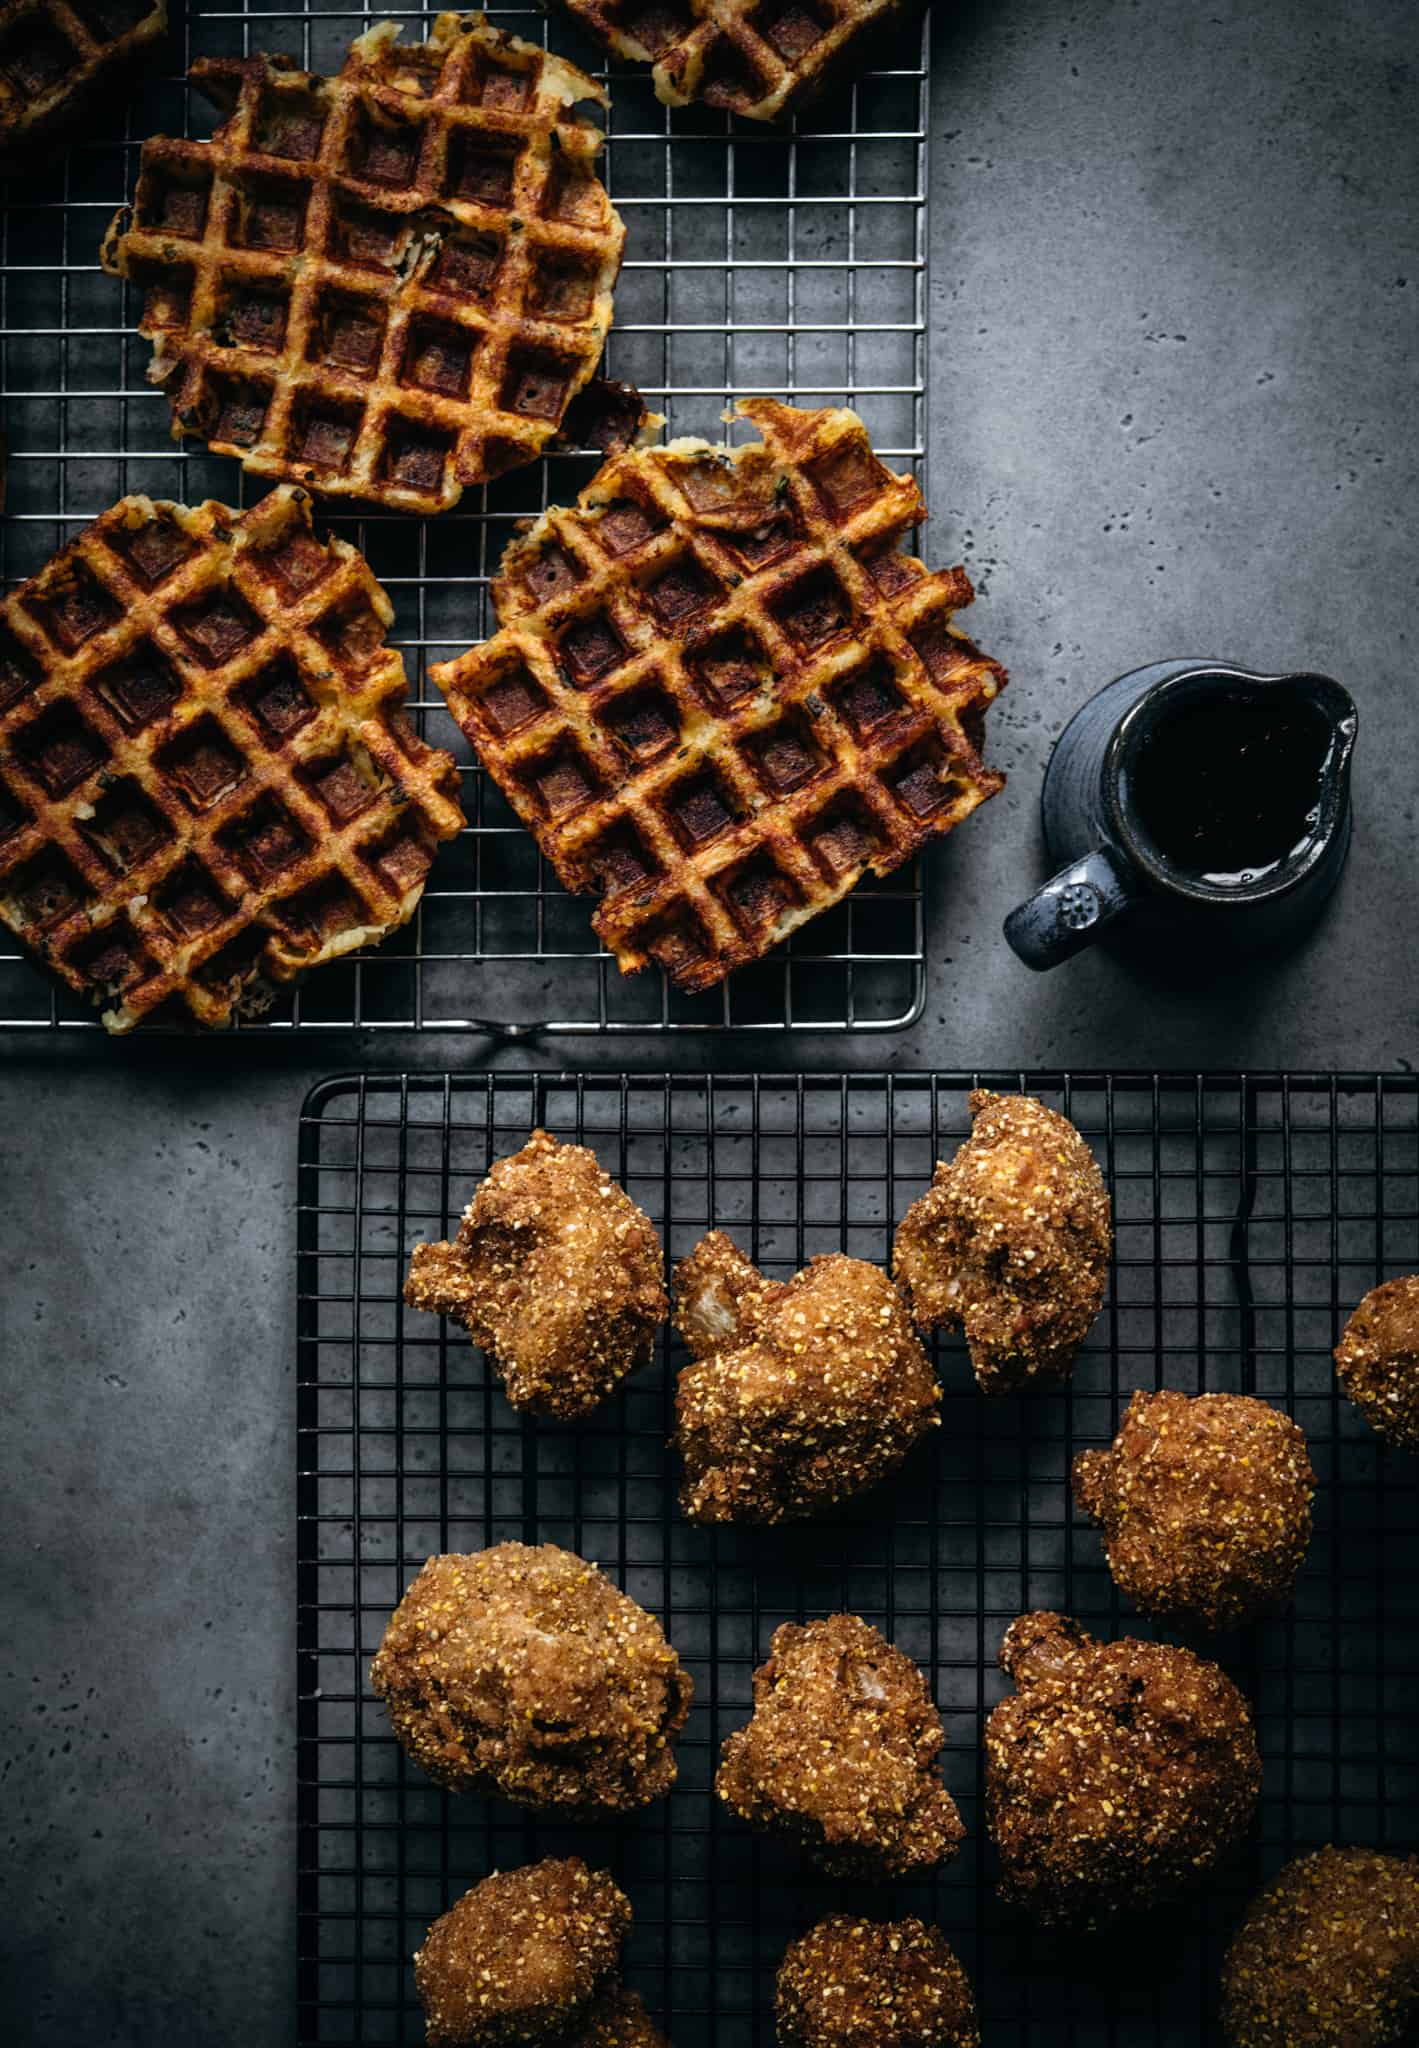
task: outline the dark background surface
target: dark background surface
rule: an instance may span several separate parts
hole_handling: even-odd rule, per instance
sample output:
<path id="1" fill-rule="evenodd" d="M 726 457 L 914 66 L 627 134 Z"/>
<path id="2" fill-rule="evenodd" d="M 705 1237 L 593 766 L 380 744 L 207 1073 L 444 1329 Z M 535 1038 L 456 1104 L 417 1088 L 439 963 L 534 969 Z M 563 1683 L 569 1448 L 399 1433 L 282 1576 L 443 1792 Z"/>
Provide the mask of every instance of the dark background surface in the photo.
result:
<path id="1" fill-rule="evenodd" d="M 1002 0 L 935 10 L 931 552 L 968 563 L 980 593 L 970 626 L 1014 678 L 992 721 L 992 756 L 1013 778 L 1003 797 L 939 851 L 927 874 L 931 972 L 922 1023 L 885 1040 L 546 1046 L 534 1063 L 598 1065 L 1404 1067 L 1415 1057 L 1414 879 L 1415 307 L 1419 284 L 1419 16 L 1407 0 L 1222 0 L 1214 6 Z M 6 1725 L 0 2010 L 10 2039 L 76 2044 L 287 2042 L 293 2030 L 294 1438 L 294 1120 L 309 1081 L 342 1066 L 474 1066 L 489 1055 L 477 1041 L 234 1043 L 185 1048 L 11 1039 L 1 1052 L 6 1494 L 2 1714 Z M 1101 953 L 1039 980 L 1015 965 L 998 936 L 1000 917 L 1043 871 L 1034 814 L 1048 742 L 1083 697 L 1121 670 L 1175 652 L 1333 671 L 1360 701 L 1356 842 L 1338 900 L 1310 944 L 1283 962 L 1152 979 Z"/>

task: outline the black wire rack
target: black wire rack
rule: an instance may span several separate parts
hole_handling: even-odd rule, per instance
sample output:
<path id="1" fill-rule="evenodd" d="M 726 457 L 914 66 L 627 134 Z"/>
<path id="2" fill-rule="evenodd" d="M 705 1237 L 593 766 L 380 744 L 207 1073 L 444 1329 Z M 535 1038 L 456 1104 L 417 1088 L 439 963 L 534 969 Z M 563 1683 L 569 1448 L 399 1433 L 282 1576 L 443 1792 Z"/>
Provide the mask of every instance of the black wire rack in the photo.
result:
<path id="1" fill-rule="evenodd" d="M 935 1917 L 973 1975 L 988 2042 L 1210 2042 L 1219 1962 L 1245 1897 L 1290 1855 L 1330 1840 L 1410 1850 L 1419 1845 L 1419 1496 L 1414 1462 L 1381 1444 L 1337 1391 L 1329 1354 L 1349 1309 L 1377 1280 L 1419 1268 L 1419 1082 L 1413 1076 L 1009 1074 L 981 1076 L 369 1076 L 327 1080 L 308 1098 L 300 1124 L 299 1397 L 299 2007 L 302 2044 L 421 2042 L 409 1960 L 431 1920 L 488 1870 L 567 1852 L 612 1869 L 636 1907 L 626 1973 L 682 2048 L 769 2048 L 773 1976 L 787 1941 L 833 1907 Z M 1108 1296 L 1066 1396 L 979 1397 L 959 1343 L 939 1346 L 945 1420 L 892 1484 L 825 1523 L 771 1532 L 695 1529 L 678 1516 L 668 1436 L 676 1359 L 670 1349 L 588 1423 L 573 1429 L 518 1419 L 462 1333 L 399 1304 L 411 1244 L 447 1232 L 492 1159 L 519 1147 L 536 1124 L 590 1146 L 654 1219 L 674 1259 L 718 1223 L 777 1276 L 832 1248 L 884 1263 L 896 1221 L 969 1128 L 969 1088 L 1027 1089 L 1067 1113 L 1094 1147 L 1115 1198 L 1116 1248 Z M 1251 1391 L 1283 1404 L 1305 1428 L 1318 1481 L 1314 1536 L 1292 1608 L 1212 1646 L 1254 1703 L 1266 1778 L 1259 1825 L 1203 1897 L 1113 1944 L 1073 1945 L 1026 1929 L 997 1907 L 982 1829 L 980 1729 L 1002 1688 L 994 1653 L 1017 1612 L 1057 1606 L 1104 1635 L 1153 1632 L 1116 1598 L 1095 1533 L 1071 1515 L 1066 1476 L 1076 1449 L 1108 1442 L 1133 1387 Z M 672 1796 L 618 1826 L 550 1827 L 503 1803 L 445 1796 L 402 1757 L 368 1685 L 369 1660 L 394 1604 L 428 1553 L 513 1539 L 556 1542 L 590 1557 L 663 1621 L 697 1685 Z M 721 1740 L 747 1717 L 751 1674 L 778 1623 L 842 1609 L 863 1613 L 928 1671 L 948 1731 L 942 1769 L 970 1831 L 961 1857 L 927 1883 L 837 1887 L 721 1809 L 710 1786 Z"/>
<path id="2" fill-rule="evenodd" d="M 657 101 L 644 66 L 606 70 L 592 42 L 529 4 L 487 9 L 497 26 L 555 46 L 611 87 L 602 174 L 629 230 L 606 372 L 636 382 L 673 434 L 743 439 L 723 418 L 735 398 L 760 392 L 807 406 L 849 403 L 861 413 L 883 458 L 925 481 L 929 11 L 873 50 L 879 60 L 798 124 L 741 123 L 699 107 L 672 113 Z M 597 467 L 594 456 L 554 455 L 476 491 L 436 521 L 376 512 L 320 520 L 363 552 L 396 607 L 391 639 L 406 659 L 415 725 L 461 764 L 467 830 L 439 854 L 415 920 L 376 951 L 323 970 L 248 1029 L 480 1031 L 487 1018 L 581 1032 L 902 1028 L 921 1012 L 925 966 L 920 863 L 865 886 L 757 965 L 706 997 L 680 995 L 658 970 L 624 979 L 591 933 L 591 903 L 567 895 L 455 726 L 426 668 L 483 638 L 490 624 L 486 587 L 517 521 L 572 498 Z M 306 68 L 337 69 L 351 40 L 377 19 L 398 19 L 407 41 L 424 37 L 438 10 L 257 0 L 226 6 L 191 0 L 169 42 L 167 74 L 140 83 L 113 126 L 69 151 L 53 177 L 0 183 L 0 374 L 8 449 L 7 517 L 0 525 L 0 583 L 12 588 L 125 492 L 245 506 L 270 487 L 228 459 L 170 442 L 167 399 L 145 381 L 151 346 L 135 331 L 141 293 L 101 273 L 98 243 L 115 209 L 131 197 L 142 139 L 153 133 L 209 135 L 216 116 L 184 80 L 195 56 L 284 51 Z M 0 1028 L 100 1029 L 96 1013 L 63 993 L 0 932 Z"/>

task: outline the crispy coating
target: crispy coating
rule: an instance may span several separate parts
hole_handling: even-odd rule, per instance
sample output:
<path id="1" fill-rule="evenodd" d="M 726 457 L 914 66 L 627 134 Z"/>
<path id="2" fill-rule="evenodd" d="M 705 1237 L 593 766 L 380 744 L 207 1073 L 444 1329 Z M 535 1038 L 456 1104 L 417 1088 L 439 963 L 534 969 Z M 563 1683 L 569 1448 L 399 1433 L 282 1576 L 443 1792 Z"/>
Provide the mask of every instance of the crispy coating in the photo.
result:
<path id="1" fill-rule="evenodd" d="M 965 1832 L 954 1802 L 940 1782 L 935 1763 L 946 1738 L 924 1677 L 913 1662 L 858 1616 L 840 1614 L 802 1626 L 784 1623 L 774 1634 L 769 1659 L 753 1674 L 754 1712 L 749 1724 L 727 1738 L 715 1784 L 720 1798 L 751 1825 L 795 1838 L 829 1875 L 877 1879 L 927 1869 L 954 1855 Z"/>
<path id="2" fill-rule="evenodd" d="M 466 1209 L 456 1240 L 414 1246 L 404 1297 L 409 1306 L 454 1317 L 491 1356 L 503 1376 L 507 1398 L 515 1408 L 568 1420 L 583 1417 L 607 1397 L 627 1374 L 646 1364 L 668 1310 L 661 1249 L 651 1222 L 602 1168 L 590 1149 L 561 1143 L 537 1129 L 521 1151 L 496 1163 Z"/>
<path id="3" fill-rule="evenodd" d="M 881 1270 L 843 1254 L 822 1255 L 786 1284 L 766 1281 L 723 1232 L 713 1231 L 676 1271 L 676 1321 L 695 1359 L 678 1377 L 676 1443 L 686 1466 L 680 1505 L 693 1521 L 774 1523 L 809 1517 L 879 1482 L 899 1465 L 918 1438 L 939 1420 L 940 1389 L 896 1290 Z"/>
<path id="4" fill-rule="evenodd" d="M 1350 1316 L 1334 1355 L 1340 1386 L 1382 1438 L 1405 1449 L 1419 1450 L 1419 1274 L 1390 1280 L 1367 1293 Z"/>
<path id="5" fill-rule="evenodd" d="M 396 1609 L 371 1667 L 371 1681 L 404 1748 L 432 1778 L 451 1791 L 497 1792 L 526 1806 L 566 1813 L 628 1813 L 667 1791 L 677 1775 L 671 1745 L 687 1717 L 693 1686 L 656 1620 L 620 1591 L 593 1565 L 557 1547 L 508 1543 L 472 1554 L 431 1557 Z"/>
<path id="6" fill-rule="evenodd" d="M 426 2018 L 428 2048 L 502 2048 L 502 2044 L 563 2043 L 570 2028 L 590 2015 L 593 1996 L 615 1968 L 632 1916 L 630 1904 L 606 1872 L 589 1870 L 578 1857 L 494 1873 L 468 1891 L 432 1925 L 414 1959 L 415 1982 Z"/>
<path id="7" fill-rule="evenodd" d="M 790 1946 L 778 1973 L 776 2015 L 781 2048 L 978 2048 L 979 2038 L 974 1997 L 967 1975 L 940 1931 L 913 1917 L 885 1923 L 833 1913 Z"/>
<path id="8" fill-rule="evenodd" d="M 1419 2038 L 1419 1857 L 1403 1858 L 1366 1849 L 1328 1847 L 1293 1860 L 1254 1902 L 1228 1953 L 1222 1976 L 1222 2021 L 1232 2048 L 1381 2048 Z"/>
<path id="9" fill-rule="evenodd" d="M 1015 1391 L 1036 1383 L 1068 1380 L 1078 1350 L 1102 1304 L 1112 1240 L 1110 1200 L 1096 1161 L 1071 1122 L 1035 1099 L 976 1090 L 970 1096 L 973 1132 L 951 1161 L 938 1163 L 931 1188 L 911 1206 L 896 1233 L 892 1273 L 922 1329 L 962 1325 L 978 1383 L 984 1392 Z"/>
<path id="10" fill-rule="evenodd" d="M 597 1993 L 585 2015 L 579 2018 L 574 2032 L 565 2044 L 565 2048 L 670 2048 L 666 2038 L 651 2019 L 640 1997 L 612 1977 Z"/>
<path id="11" fill-rule="evenodd" d="M 987 1820 L 1001 1860 L 1000 1896 L 1045 1922 L 1097 1924 L 1124 1910 L 1145 1908 L 1201 1879 L 1246 1830 L 1260 1793 L 1261 1769 L 1248 1704 L 1220 1667 L 1182 1648 L 1128 1638 L 1102 1644 L 1058 1613 L 1030 1613 L 1010 1625 L 999 1658 L 1019 1690 L 993 1708 L 985 1732 Z"/>
<path id="12" fill-rule="evenodd" d="M 1170 1390 L 1134 1391 L 1123 1424 L 1109 1451 L 1083 1451 L 1073 1462 L 1072 1484 L 1077 1504 L 1102 1528 L 1109 1567 L 1118 1588 L 1141 1610 L 1164 1619 L 1223 1630 L 1253 1619 L 1289 1600 L 1309 1540 L 1314 1479 L 1303 1432 L 1291 1418 L 1259 1399 L 1224 1392 L 1191 1397 Z"/>

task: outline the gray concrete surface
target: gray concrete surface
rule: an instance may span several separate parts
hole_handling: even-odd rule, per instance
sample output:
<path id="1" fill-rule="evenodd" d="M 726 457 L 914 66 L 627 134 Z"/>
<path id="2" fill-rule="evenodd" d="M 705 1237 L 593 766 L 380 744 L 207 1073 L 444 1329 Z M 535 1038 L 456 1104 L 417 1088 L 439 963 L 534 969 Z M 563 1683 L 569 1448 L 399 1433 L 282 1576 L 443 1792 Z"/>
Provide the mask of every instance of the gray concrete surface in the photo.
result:
<path id="1" fill-rule="evenodd" d="M 931 492 L 937 553 L 967 560 L 980 588 L 974 629 L 1014 676 L 992 726 L 1009 791 L 942 850 L 931 871 L 931 982 L 922 1024 L 890 1040 L 670 1047 L 684 1064 L 1406 1066 L 1416 1056 L 1415 877 L 1415 312 L 1419 287 L 1419 14 L 1407 0 L 974 1 L 937 7 Z M 283 2043 L 293 2038 L 293 1336 L 295 1112 L 317 1074 L 359 1064 L 473 1065 L 489 1052 L 476 1042 L 323 1040 L 300 1046 L 245 1042 L 192 1049 L 10 1042 L 1 1049 L 4 1421 L 3 1831 L 0 2039 L 71 2047 Z M 1050 738 L 1084 695 L 1122 669 L 1174 651 L 1332 669 L 1361 700 L 1357 839 L 1339 901 L 1313 941 L 1285 962 L 1165 984 L 1100 953 L 1041 980 L 1016 967 L 998 939 L 1000 917 L 1042 869 L 1034 805 Z M 550 1064 L 659 1065 L 665 1045 L 582 1041 L 535 1055 Z"/>

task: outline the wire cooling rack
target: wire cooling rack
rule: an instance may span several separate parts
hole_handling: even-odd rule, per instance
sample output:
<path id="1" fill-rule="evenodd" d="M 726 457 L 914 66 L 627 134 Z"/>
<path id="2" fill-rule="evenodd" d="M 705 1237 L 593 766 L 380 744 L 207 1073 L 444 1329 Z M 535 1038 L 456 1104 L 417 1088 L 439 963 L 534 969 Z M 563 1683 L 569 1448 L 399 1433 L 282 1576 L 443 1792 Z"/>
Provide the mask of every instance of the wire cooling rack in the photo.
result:
<path id="1" fill-rule="evenodd" d="M 1379 1279 L 1419 1268 L 1419 1083 L 1412 1077 L 1006 1075 L 985 1084 L 1033 1092 L 1071 1116 L 1094 1147 L 1114 1195 L 1117 1244 L 1107 1301 L 1065 1396 L 979 1397 L 958 1342 L 939 1346 L 945 1420 L 892 1484 L 826 1523 L 768 1532 L 695 1529 L 677 1515 L 668 1438 L 675 1359 L 668 1353 L 583 1426 L 520 1421 L 458 1330 L 399 1306 L 410 1245 L 447 1232 L 491 1160 L 520 1146 L 535 1125 L 589 1144 L 660 1227 L 672 1259 L 718 1223 L 777 1276 L 830 1248 L 885 1262 L 894 1224 L 968 1129 L 968 1077 L 370 1077 L 329 1080 L 308 1098 L 300 1126 L 299 1589 L 299 2007 L 302 2044 L 421 2042 L 409 1960 L 431 1920 L 488 1870 L 565 1852 L 611 1868 L 636 1908 L 626 1972 L 681 2048 L 771 2048 L 772 1977 L 787 1941 L 833 1907 L 935 1917 L 972 1973 L 991 2043 L 1214 2041 L 1217 1970 L 1245 1896 L 1293 1853 L 1327 1842 L 1419 1847 L 1419 1496 L 1412 1461 L 1383 1446 L 1337 1392 L 1329 1354 L 1349 1308 Z M 1259 1826 L 1201 1899 L 1112 1944 L 1081 1945 L 1031 1933 L 997 1909 L 982 1834 L 980 1731 L 1002 1687 L 994 1653 L 1015 1614 L 1042 1605 L 1069 1610 L 1102 1635 L 1152 1632 L 1115 1597 L 1095 1532 L 1071 1518 L 1066 1477 L 1076 1449 L 1109 1441 L 1131 1388 L 1251 1391 L 1283 1404 L 1305 1428 L 1318 1481 L 1314 1536 L 1292 1608 L 1212 1646 L 1254 1703 L 1266 1776 Z M 446 1797 L 404 1760 L 368 1687 L 368 1665 L 393 1605 L 428 1553 L 512 1539 L 552 1541 L 587 1555 L 662 1619 L 697 1686 L 672 1796 L 617 1827 L 548 1827 L 501 1802 Z M 861 1612 L 927 1669 L 948 1729 L 943 1772 L 970 1831 L 961 1856 L 930 1883 L 837 1887 L 727 1813 L 710 1792 L 720 1742 L 747 1718 L 751 1674 L 778 1623 L 841 1609 Z"/>
<path id="2" fill-rule="evenodd" d="M 607 373 L 637 383 L 673 433 L 726 438 L 722 414 L 735 397 L 761 392 L 807 404 L 852 403 L 886 458 L 920 476 L 924 458 L 928 33 L 925 19 L 879 49 L 884 60 L 795 126 L 778 129 L 693 108 L 672 114 L 656 100 L 643 67 L 607 70 L 591 44 L 558 19 L 555 45 L 611 85 L 604 177 L 629 229 Z M 363 551 L 393 600 L 419 728 L 463 765 L 468 830 L 438 857 L 416 921 L 371 956 L 323 970 L 257 1028 L 476 1029 L 480 1019 L 535 1021 L 562 1032 L 736 1028 L 892 1029 L 912 1022 L 925 996 L 920 867 L 863 887 L 759 965 L 707 997 L 680 996 L 657 971 L 625 980 L 591 935 L 589 901 L 567 896 L 455 727 L 425 670 L 488 631 L 487 582 L 517 521 L 576 494 L 596 461 L 565 454 L 528 466 L 433 522 L 376 513 L 327 521 Z M 227 460 L 169 442 L 167 400 L 144 382 L 150 348 L 137 334 L 135 291 L 99 271 L 97 243 L 114 210 L 131 195 L 141 140 L 152 132 L 210 134 L 212 111 L 183 81 L 194 56 L 277 50 L 314 69 L 337 67 L 349 42 L 374 19 L 397 18 L 420 38 L 437 9 L 211 6 L 195 0 L 169 53 L 170 75 L 141 89 L 115 129 L 71 151 L 53 173 L 0 186 L 0 352 L 9 445 L 8 517 L 0 526 L 0 572 L 9 587 L 32 573 L 97 513 L 125 493 L 246 504 L 268 488 Z M 0 934 L 0 1025 L 98 1027 L 94 1013 L 61 993 Z M 498 25 L 539 40 L 549 29 L 536 9 L 490 7 Z"/>

